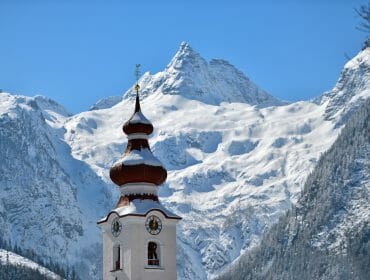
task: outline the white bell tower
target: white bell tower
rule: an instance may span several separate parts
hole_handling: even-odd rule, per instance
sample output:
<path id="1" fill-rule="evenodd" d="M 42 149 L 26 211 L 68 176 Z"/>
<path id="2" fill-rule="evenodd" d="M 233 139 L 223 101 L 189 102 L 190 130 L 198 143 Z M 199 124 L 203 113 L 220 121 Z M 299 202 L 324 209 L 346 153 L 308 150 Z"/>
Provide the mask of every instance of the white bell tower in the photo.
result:
<path id="1" fill-rule="evenodd" d="M 115 208 L 109 212 L 107 216 L 98 222 L 102 229 L 103 237 L 103 280 L 177 280 L 176 261 L 176 225 L 181 218 L 168 210 L 159 202 L 157 193 L 159 186 L 165 182 L 167 176 L 167 172 L 160 162 L 151 152 L 147 137 L 153 132 L 153 126 L 145 117 L 141 111 L 139 99 L 139 84 L 135 88 L 137 93 L 135 111 L 129 120 L 123 125 L 123 131 L 128 137 L 128 142 L 126 150 L 122 158 L 114 164 L 110 171 L 110 176 L 113 182 L 119 186 L 121 194 L 120 198 Z"/>

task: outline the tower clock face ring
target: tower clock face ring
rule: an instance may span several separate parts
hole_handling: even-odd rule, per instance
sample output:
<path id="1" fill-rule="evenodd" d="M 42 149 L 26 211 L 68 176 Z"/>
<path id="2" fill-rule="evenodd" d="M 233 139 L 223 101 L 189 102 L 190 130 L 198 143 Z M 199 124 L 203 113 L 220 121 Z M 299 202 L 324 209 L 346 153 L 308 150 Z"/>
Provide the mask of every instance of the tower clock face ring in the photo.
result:
<path id="1" fill-rule="evenodd" d="M 155 215 L 151 215 L 146 219 L 145 226 L 148 232 L 153 235 L 156 235 L 160 233 L 162 229 L 162 223 L 160 219 L 156 216 Z"/>
<path id="2" fill-rule="evenodd" d="M 119 217 L 116 217 L 112 222 L 111 226 L 111 230 L 112 234 L 114 237 L 118 237 L 120 234 L 122 230 L 122 225 L 119 219 Z"/>

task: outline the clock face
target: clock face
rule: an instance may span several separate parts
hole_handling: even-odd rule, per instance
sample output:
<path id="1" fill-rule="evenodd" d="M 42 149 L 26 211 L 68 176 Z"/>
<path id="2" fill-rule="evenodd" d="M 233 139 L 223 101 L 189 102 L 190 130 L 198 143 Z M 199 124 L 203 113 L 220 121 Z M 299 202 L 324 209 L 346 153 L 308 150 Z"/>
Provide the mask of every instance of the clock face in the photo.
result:
<path id="1" fill-rule="evenodd" d="M 111 227 L 111 231 L 113 236 L 118 237 L 122 230 L 122 225 L 120 221 L 119 222 L 119 217 L 115 218 L 112 222 Z"/>
<path id="2" fill-rule="evenodd" d="M 148 232 L 153 235 L 156 235 L 160 233 L 162 228 L 162 223 L 160 219 L 157 216 L 153 215 L 147 218 L 145 225 Z"/>

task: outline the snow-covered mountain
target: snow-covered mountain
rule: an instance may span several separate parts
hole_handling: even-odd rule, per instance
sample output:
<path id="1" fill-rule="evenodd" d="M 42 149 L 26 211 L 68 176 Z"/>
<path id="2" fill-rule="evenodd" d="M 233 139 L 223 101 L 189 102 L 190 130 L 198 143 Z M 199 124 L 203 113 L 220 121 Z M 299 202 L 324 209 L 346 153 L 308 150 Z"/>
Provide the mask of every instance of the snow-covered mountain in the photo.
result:
<path id="1" fill-rule="evenodd" d="M 260 89 L 238 70 L 223 59 L 207 61 L 184 42 L 165 70 L 156 74 L 145 73 L 140 80 L 143 113 L 153 123 L 155 130 L 150 140 L 153 152 L 169 171 L 168 181 L 160 189 L 160 198 L 165 205 L 183 218 L 178 229 L 178 267 L 179 279 L 209 279 L 223 271 L 244 252 L 259 242 L 262 235 L 299 196 L 305 180 L 320 156 L 335 141 L 347 113 L 364 98 L 370 96 L 369 73 L 369 48 L 363 51 L 346 65 L 335 88 L 319 99 L 285 104 Z M 30 98 L 1 94 L 0 121 L 1 174 L 0 183 L 0 223 L 5 233 L 19 243 L 33 248 L 40 242 L 41 251 L 46 257 L 48 247 L 67 255 L 70 261 L 76 260 L 79 252 L 84 252 L 84 262 L 100 262 L 93 256 L 101 237 L 94 223 L 110 210 L 119 193 L 108 178 L 109 168 L 122 154 L 127 142 L 120 128 L 134 110 L 133 90 L 129 89 L 119 103 L 100 102 L 104 107 L 70 116 L 54 103 L 40 97 Z M 52 238 L 40 241 L 44 235 Z"/>
<path id="2" fill-rule="evenodd" d="M 178 95 L 187 99 L 199 101 L 206 104 L 215 105 L 220 105 L 221 102 L 241 102 L 259 106 L 259 107 L 284 104 L 283 102 L 266 93 L 249 80 L 246 76 L 227 61 L 220 59 L 214 59 L 208 62 L 204 59 L 184 41 L 171 61 L 163 71 L 155 74 L 145 73 L 139 82 L 142 87 L 142 95 L 144 97 L 158 93 L 165 95 Z M 134 96 L 134 90 L 130 89 L 125 96 L 127 97 Z"/>

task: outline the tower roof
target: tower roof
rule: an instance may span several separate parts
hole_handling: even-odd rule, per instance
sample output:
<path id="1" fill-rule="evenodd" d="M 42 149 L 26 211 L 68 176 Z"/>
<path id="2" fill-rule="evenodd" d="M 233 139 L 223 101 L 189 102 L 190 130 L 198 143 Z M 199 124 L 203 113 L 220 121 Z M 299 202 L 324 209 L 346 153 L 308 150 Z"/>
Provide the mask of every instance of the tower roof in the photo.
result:
<path id="1" fill-rule="evenodd" d="M 167 172 L 160 162 L 152 153 L 147 138 L 153 131 L 153 126 L 141 111 L 139 96 L 139 86 L 136 84 L 136 100 L 135 109 L 133 114 L 128 121 L 124 123 L 123 128 L 124 133 L 128 136 L 128 143 L 123 157 L 114 164 L 110 170 L 110 178 L 115 184 L 121 187 L 125 187 L 126 184 L 139 183 L 149 184 L 157 186 L 161 185 L 166 180 Z"/>
<path id="2" fill-rule="evenodd" d="M 137 83 L 135 87 L 136 93 L 136 100 L 134 114 L 123 124 L 123 132 L 127 135 L 128 141 L 126 149 L 123 155 L 110 169 L 110 178 L 120 189 L 121 195 L 114 210 L 113 210 L 103 219 L 98 222 L 99 224 L 108 221 L 110 215 L 114 213 L 120 217 L 131 216 L 139 216 L 144 217 L 151 211 L 157 211 L 162 213 L 166 219 L 172 219 L 179 220 L 181 218 L 165 208 L 160 202 L 158 198 L 158 186 L 164 183 L 167 177 L 167 171 L 162 164 L 152 153 L 148 141 L 148 137 L 153 131 L 153 126 L 150 122 L 144 115 L 141 110 L 139 95 L 140 86 Z M 138 78 L 138 68 L 141 66 L 137 64 L 136 73 Z"/>
<path id="3" fill-rule="evenodd" d="M 153 131 L 153 126 L 150 122 L 143 114 L 141 111 L 141 109 L 139 97 L 138 88 L 137 87 L 136 100 L 135 108 L 134 112 L 130 118 L 123 126 L 123 130 L 126 135 L 135 134 L 143 134 L 150 135 Z"/>

